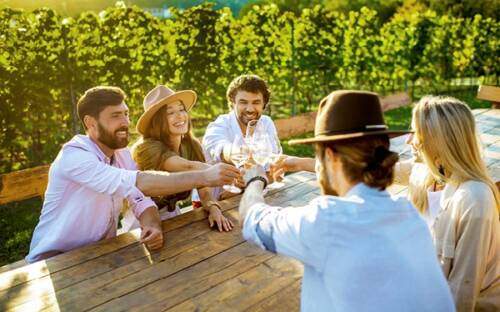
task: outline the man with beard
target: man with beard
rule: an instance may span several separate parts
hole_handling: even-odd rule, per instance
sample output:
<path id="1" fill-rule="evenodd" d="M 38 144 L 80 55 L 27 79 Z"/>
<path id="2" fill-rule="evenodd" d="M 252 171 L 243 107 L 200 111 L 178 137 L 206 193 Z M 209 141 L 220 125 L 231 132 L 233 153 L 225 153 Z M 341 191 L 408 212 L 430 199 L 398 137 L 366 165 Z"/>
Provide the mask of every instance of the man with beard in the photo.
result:
<path id="1" fill-rule="evenodd" d="M 205 152 L 205 156 L 207 160 L 213 163 L 218 162 L 225 162 L 231 164 L 230 155 L 231 145 L 236 138 L 245 138 L 248 123 L 252 120 L 259 120 L 259 126 L 268 136 L 271 141 L 277 138 L 277 132 L 273 122 L 270 117 L 262 114 L 271 97 L 271 92 L 266 82 L 257 75 L 242 75 L 234 79 L 230 84 L 227 90 L 226 95 L 231 111 L 227 114 L 220 115 L 215 121 L 210 123 L 207 128 L 202 142 Z M 214 198 L 223 198 L 230 195 L 225 192 L 221 193 L 221 187 L 214 189 Z M 240 179 L 240 187 L 242 182 Z"/>
<path id="2" fill-rule="evenodd" d="M 267 182 L 262 168 L 256 167 L 246 172 L 245 179 L 247 187 L 239 208 L 244 237 L 271 252 L 292 257 L 304 263 L 301 300 L 301 311 L 455 311 L 451 293 L 438 263 L 429 231 L 417 211 L 407 199 L 393 197 L 384 189 L 392 183 L 398 155 L 389 150 L 389 135 L 394 136 L 409 132 L 388 130 L 384 122 L 381 106 L 377 95 L 371 92 L 355 91 L 335 91 L 321 101 L 316 122 L 314 138 L 291 141 L 290 143 L 316 143 L 316 171 L 322 195 L 316 198 L 304 207 L 273 207 L 266 205 L 261 193 Z"/>
<path id="3" fill-rule="evenodd" d="M 231 145 L 235 138 L 239 137 L 244 138 L 246 133 L 248 123 L 252 120 L 259 120 L 260 126 L 267 133 L 272 140 L 275 137 L 276 129 L 270 117 L 262 114 L 271 96 L 271 92 L 266 82 L 257 75 L 243 75 L 234 79 L 230 84 L 227 90 L 226 95 L 229 107 L 232 110 L 227 114 L 220 115 L 215 121 L 210 123 L 203 138 L 203 144 L 207 159 L 214 161 L 223 161 L 231 164 L 230 155 Z"/>
<path id="4" fill-rule="evenodd" d="M 218 186 L 229 183 L 240 175 L 237 169 L 227 164 L 221 164 L 205 170 L 176 173 L 138 171 L 127 147 L 129 140 L 128 128 L 129 124 L 128 108 L 124 101 L 126 96 L 121 89 L 114 87 L 95 87 L 86 91 L 77 104 L 78 115 L 86 131 L 86 135 L 77 135 L 64 145 L 50 168 L 48 185 L 39 222 L 34 231 L 29 253 L 25 259 L 29 262 L 37 261 L 108 238 L 116 236 L 119 214 L 124 204 L 130 207 L 142 226 L 141 240 L 149 249 L 159 249 L 163 244 L 163 235 L 157 208 L 153 201 L 148 196 L 162 196 L 190 190 L 197 187 Z"/>

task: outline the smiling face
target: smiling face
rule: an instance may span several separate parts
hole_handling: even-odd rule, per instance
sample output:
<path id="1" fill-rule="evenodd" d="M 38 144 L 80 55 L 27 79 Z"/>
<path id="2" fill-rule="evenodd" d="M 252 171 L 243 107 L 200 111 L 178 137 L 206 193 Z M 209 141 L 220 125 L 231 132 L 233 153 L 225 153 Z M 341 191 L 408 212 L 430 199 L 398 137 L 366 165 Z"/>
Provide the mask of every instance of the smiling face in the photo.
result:
<path id="1" fill-rule="evenodd" d="M 179 101 L 177 101 L 167 105 L 166 111 L 166 115 L 168 126 L 169 133 L 172 135 L 183 135 L 187 133 L 189 129 L 188 112 L 187 112 L 183 103 Z"/>
<path id="2" fill-rule="evenodd" d="M 235 96 L 233 108 L 240 123 L 246 126 L 250 120 L 258 120 L 261 116 L 265 105 L 264 101 L 263 96 L 260 92 L 256 93 L 248 92 L 243 90 L 239 90 Z"/>
<path id="3" fill-rule="evenodd" d="M 128 130 L 129 122 L 129 113 L 127 105 L 124 102 L 119 105 L 110 105 L 100 112 L 97 120 L 91 121 L 91 126 L 96 140 L 110 149 L 114 150 L 123 148 L 127 146 L 129 141 L 129 134 Z M 91 116 L 86 116 L 92 118 Z"/>

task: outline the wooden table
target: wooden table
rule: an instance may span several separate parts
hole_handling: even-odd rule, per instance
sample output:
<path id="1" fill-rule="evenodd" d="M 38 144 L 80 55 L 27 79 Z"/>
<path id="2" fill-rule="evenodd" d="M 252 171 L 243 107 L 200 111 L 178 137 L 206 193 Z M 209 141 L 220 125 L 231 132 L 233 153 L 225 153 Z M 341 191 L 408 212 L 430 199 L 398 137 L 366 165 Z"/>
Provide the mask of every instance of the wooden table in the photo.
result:
<path id="1" fill-rule="evenodd" d="M 139 231 L 130 232 L 105 241 L 60 255 L 48 260 L 6 271 L 0 272 L 0 311 L 34 311 L 41 310 L 82 311 L 86 310 L 107 311 L 137 310 L 144 311 L 241 311 L 299 311 L 300 285 L 303 268 L 299 262 L 268 253 L 243 240 L 240 227 L 236 225 L 232 232 L 222 233 L 209 229 L 204 211 L 192 211 L 163 222 L 166 244 L 160 251 L 151 253 L 138 242 Z M 274 190 L 266 194 L 266 202 L 275 205 L 303 205 L 320 194 L 314 174 L 301 172 L 287 176 L 285 188 Z M 482 138 L 486 146 L 486 161 L 496 180 L 500 181 L 500 110 L 479 110 L 475 112 Z M 224 213 L 237 225 L 237 208 L 240 196 L 222 202 Z M 392 141 L 394 150 L 404 151 L 404 138 L 397 138 Z M 407 188 L 399 185 L 392 185 L 389 192 L 404 194 Z M 409 157 L 411 153 L 407 151 L 402 154 L 403 158 Z"/>
<path id="2" fill-rule="evenodd" d="M 143 311 L 164 311 L 224 310 L 231 311 L 246 309 L 252 311 L 297 310 L 299 305 L 299 293 L 302 265 L 297 262 L 270 254 L 243 240 L 240 227 L 236 226 L 232 232 L 222 233 L 209 229 L 204 211 L 193 211 L 163 222 L 166 244 L 162 250 L 151 254 L 138 242 L 139 230 L 120 235 L 115 238 L 60 255 L 46 261 L 42 261 L 0 274 L 0 311 L 9 310 L 23 311 L 46 310 L 80 311 L 84 310 L 117 311 L 136 309 Z M 286 188 L 271 192 L 266 196 L 269 203 L 279 205 L 303 205 L 319 194 L 313 173 L 300 173 L 286 177 Z M 238 224 L 237 211 L 240 195 L 222 202 L 226 216 L 230 217 L 234 224 Z"/>

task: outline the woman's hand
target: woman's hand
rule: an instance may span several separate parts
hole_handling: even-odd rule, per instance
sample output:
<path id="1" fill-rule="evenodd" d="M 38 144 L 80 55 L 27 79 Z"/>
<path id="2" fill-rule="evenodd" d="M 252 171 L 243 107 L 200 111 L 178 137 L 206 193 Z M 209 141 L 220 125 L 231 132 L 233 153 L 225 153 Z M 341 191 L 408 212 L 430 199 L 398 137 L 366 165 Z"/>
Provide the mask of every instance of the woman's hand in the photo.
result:
<path id="1" fill-rule="evenodd" d="M 231 221 L 224 216 L 220 210 L 216 205 L 213 205 L 209 207 L 209 217 L 208 215 L 209 226 L 212 227 L 216 224 L 219 231 L 219 232 L 226 231 L 231 231 L 233 227 L 233 225 Z"/>

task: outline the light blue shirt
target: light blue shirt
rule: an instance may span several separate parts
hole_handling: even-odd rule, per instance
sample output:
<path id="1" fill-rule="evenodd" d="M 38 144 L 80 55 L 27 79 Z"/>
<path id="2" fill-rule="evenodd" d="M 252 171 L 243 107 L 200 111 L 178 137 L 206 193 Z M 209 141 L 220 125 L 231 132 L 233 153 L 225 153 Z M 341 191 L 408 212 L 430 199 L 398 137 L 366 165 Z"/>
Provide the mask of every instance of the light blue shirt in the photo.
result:
<path id="1" fill-rule="evenodd" d="M 304 264 L 304 274 L 302 284 L 301 311 L 455 311 L 450 290 L 440 268 L 428 228 L 416 210 L 406 199 L 393 197 L 386 191 L 380 191 L 360 183 L 353 187 L 345 197 L 321 196 L 313 200 L 307 206 L 282 208 L 259 204 L 252 206 L 244 221 L 243 234 L 245 238 L 270 251 L 297 259 Z"/>

